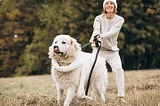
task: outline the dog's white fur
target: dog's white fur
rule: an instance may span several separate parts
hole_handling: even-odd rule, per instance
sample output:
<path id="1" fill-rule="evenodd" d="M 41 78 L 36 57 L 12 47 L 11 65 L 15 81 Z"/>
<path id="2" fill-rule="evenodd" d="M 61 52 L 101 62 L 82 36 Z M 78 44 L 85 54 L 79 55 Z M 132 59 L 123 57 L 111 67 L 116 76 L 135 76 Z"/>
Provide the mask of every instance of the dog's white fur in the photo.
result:
<path id="1" fill-rule="evenodd" d="M 59 35 L 57 36 L 56 36 L 52 44 L 49 48 L 49 56 L 52 60 L 51 73 L 54 80 L 56 84 L 58 96 L 57 99 L 59 104 L 62 99 L 63 93 L 65 89 L 66 91 L 66 98 L 64 102 L 64 106 L 69 106 L 70 102 L 71 102 L 73 97 L 76 96 L 82 98 L 91 98 L 87 96 L 86 97 L 84 87 L 86 86 L 90 72 L 92 66 L 96 56 L 90 53 L 81 52 L 80 44 L 73 38 L 68 35 Z M 97 61 L 94 68 L 91 79 L 90 86 L 89 90 L 91 91 L 91 97 L 100 99 L 105 102 L 105 96 L 106 88 L 108 84 L 108 73 L 105 65 L 105 61 L 102 57 L 98 57 Z"/>

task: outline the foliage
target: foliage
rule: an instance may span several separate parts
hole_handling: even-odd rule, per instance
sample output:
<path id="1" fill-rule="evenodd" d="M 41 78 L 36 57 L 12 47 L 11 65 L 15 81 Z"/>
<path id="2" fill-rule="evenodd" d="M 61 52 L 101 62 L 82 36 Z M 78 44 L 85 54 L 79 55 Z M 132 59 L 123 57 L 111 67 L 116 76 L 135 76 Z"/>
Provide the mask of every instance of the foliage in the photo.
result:
<path id="1" fill-rule="evenodd" d="M 54 37 L 58 34 L 68 34 L 77 39 L 78 42 L 82 44 L 88 43 L 90 37 L 92 33 L 93 28 L 92 27 L 93 21 L 96 15 L 101 14 L 102 10 L 102 4 L 103 0 L 90 0 L 86 1 L 82 0 L 78 0 L 73 2 L 73 0 L 9 0 L 4 0 L 4 2 L 0 4 L 1 8 L 0 9 L 0 77 L 23 75 L 40 74 L 49 73 L 50 67 L 50 61 L 47 54 L 48 52 L 48 48 L 51 44 Z M 122 28 L 118 39 L 120 51 L 121 56 L 124 69 L 143 69 L 160 68 L 159 61 L 160 63 L 160 28 L 160 2 L 157 0 L 148 1 L 144 0 L 133 0 L 129 1 L 125 0 L 121 1 L 117 0 L 118 4 L 118 14 L 124 17 L 125 22 Z M 91 52 L 91 47 L 89 46 L 85 48 L 84 47 L 83 51 Z"/>
<path id="2" fill-rule="evenodd" d="M 92 27 L 95 11 L 94 12 L 92 8 L 94 8 L 99 5 L 100 2 L 96 2 L 95 4 L 91 3 L 96 1 L 92 0 L 88 1 L 90 2 L 83 1 L 79 2 L 80 1 L 70 2 L 73 0 L 67 0 L 67 1 L 60 3 L 62 2 L 57 2 L 56 6 L 55 3 L 51 4 L 45 4 L 43 5 L 43 9 L 41 10 L 39 15 L 41 22 L 47 26 L 47 29 L 52 28 L 56 31 L 56 34 L 68 34 L 72 36 L 78 40 L 78 42 L 83 43 L 81 44 L 88 43 L 92 31 Z M 80 2 L 83 6 L 79 6 Z M 86 8 L 89 7 L 91 8 Z"/>
<path id="3" fill-rule="evenodd" d="M 37 26 L 38 21 L 36 17 L 36 15 L 34 11 L 32 11 L 32 8 L 37 7 L 34 5 L 26 5 L 28 1 L 27 2 L 24 0 L 19 1 L 17 0 L 4 0 L 3 4 L 1 5 L 0 18 L 0 76 L 5 76 L 3 77 L 10 76 L 16 74 L 15 69 L 23 62 L 22 55 L 25 49 L 25 46 L 31 43 L 34 35 L 34 26 Z M 23 6 L 25 6 L 28 8 L 23 8 Z M 35 14 L 34 16 L 32 15 Z"/>
<path id="4" fill-rule="evenodd" d="M 50 62 L 46 61 L 48 57 L 46 50 L 47 52 L 48 50 L 48 44 L 44 42 L 48 42 L 49 40 L 49 38 L 45 36 L 46 34 L 47 36 L 48 32 L 44 30 L 45 31 L 39 31 L 39 30 L 38 28 L 35 32 L 35 36 L 34 36 L 32 44 L 31 44 L 27 46 L 26 47 L 25 52 L 24 50 L 24 55 L 22 55 L 23 59 L 24 59 L 24 63 L 19 66 L 16 70 L 17 75 L 36 75 L 37 73 L 40 74 L 48 73 L 50 72 L 48 65 L 49 67 L 49 63 Z M 43 42 L 41 41 L 45 41 Z M 46 68 L 47 66 L 48 68 Z M 40 32 L 42 33 L 39 33 Z"/>
<path id="5" fill-rule="evenodd" d="M 129 2 L 125 1 L 121 3 L 121 9 L 120 14 L 125 18 L 125 22 L 122 29 L 122 32 L 125 36 L 124 42 L 125 42 L 124 46 L 122 48 L 121 55 L 124 62 L 124 68 L 127 69 L 143 69 L 156 68 L 160 68 L 158 64 L 160 59 L 160 55 L 156 55 L 160 53 L 159 49 L 160 43 L 160 39 L 159 41 L 160 35 L 160 28 L 159 30 L 160 24 L 159 22 L 160 18 L 160 7 L 159 9 L 160 3 L 156 0 L 150 1 L 147 2 L 143 0 L 133 1 L 135 0 L 133 0 Z"/>

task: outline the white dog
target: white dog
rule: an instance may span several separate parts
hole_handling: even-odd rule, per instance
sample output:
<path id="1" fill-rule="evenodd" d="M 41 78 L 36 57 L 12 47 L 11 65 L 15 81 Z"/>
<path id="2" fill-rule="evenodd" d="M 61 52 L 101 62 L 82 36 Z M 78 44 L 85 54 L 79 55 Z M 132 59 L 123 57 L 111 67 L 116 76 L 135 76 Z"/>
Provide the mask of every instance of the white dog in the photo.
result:
<path id="1" fill-rule="evenodd" d="M 92 66 L 96 56 L 92 55 L 94 54 L 81 52 L 81 48 L 79 43 L 73 38 L 68 35 L 58 35 L 54 40 L 52 44 L 49 48 L 49 57 L 52 61 L 51 72 L 53 78 L 56 84 L 58 96 L 57 99 L 59 104 L 62 99 L 63 95 L 63 91 L 66 90 L 66 98 L 64 102 L 64 106 L 69 106 L 70 102 L 71 102 L 73 97 L 76 96 L 82 98 L 91 98 L 87 96 L 86 97 L 84 87 L 86 86 L 90 72 Z M 105 101 L 105 96 L 106 88 L 108 84 L 108 73 L 105 65 L 105 61 L 103 58 L 99 57 L 98 58 L 93 71 L 90 84 L 91 96 L 93 98 L 97 98 L 103 100 L 101 101 Z"/>

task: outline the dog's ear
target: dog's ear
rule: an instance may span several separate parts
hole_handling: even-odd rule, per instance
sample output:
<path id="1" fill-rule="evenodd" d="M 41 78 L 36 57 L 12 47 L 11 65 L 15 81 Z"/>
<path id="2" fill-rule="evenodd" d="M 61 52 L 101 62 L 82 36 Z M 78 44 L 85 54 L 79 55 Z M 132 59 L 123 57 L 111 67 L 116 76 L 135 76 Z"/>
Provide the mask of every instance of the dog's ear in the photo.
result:
<path id="1" fill-rule="evenodd" d="M 65 56 L 74 56 L 76 52 L 77 53 L 79 51 L 81 51 L 81 49 L 80 45 L 77 41 L 77 40 L 71 37 L 70 38 L 70 47 L 68 49 L 66 54 L 68 54 Z"/>
<path id="2" fill-rule="evenodd" d="M 77 41 L 77 40 L 71 37 L 71 44 L 76 50 L 80 49 L 80 45 L 81 46 Z"/>

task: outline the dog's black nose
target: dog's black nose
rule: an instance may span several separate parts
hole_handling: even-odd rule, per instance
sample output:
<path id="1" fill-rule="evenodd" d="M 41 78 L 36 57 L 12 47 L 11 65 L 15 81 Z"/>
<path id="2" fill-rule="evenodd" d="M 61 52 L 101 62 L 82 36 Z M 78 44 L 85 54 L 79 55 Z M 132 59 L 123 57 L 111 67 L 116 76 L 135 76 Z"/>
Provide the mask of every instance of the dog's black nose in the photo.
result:
<path id="1" fill-rule="evenodd" d="M 58 48 L 58 46 L 54 46 L 54 50 L 56 48 Z"/>

